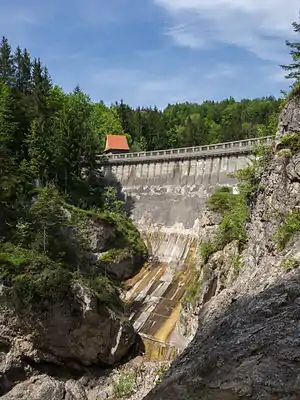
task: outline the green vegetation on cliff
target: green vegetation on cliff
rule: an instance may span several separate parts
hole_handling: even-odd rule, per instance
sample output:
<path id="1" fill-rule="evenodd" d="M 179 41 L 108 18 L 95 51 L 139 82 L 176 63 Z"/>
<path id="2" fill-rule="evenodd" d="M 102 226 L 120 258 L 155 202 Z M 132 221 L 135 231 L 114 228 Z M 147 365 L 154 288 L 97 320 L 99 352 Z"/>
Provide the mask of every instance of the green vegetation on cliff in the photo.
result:
<path id="1" fill-rule="evenodd" d="M 277 244 L 279 249 L 283 250 L 288 243 L 297 232 L 300 232 L 300 211 L 297 209 L 286 215 L 282 223 L 278 228 L 276 232 L 275 231 L 274 239 Z"/>
<path id="2" fill-rule="evenodd" d="M 121 251 L 142 257 L 146 250 L 138 232 L 130 220 L 125 203 L 120 198 L 118 189 L 107 186 L 99 171 L 97 156 L 103 143 L 104 134 L 116 129 L 121 129 L 117 122 L 116 112 L 103 105 L 95 106 L 79 88 L 68 94 L 52 84 L 48 71 L 38 59 L 31 60 L 28 51 L 19 49 L 13 55 L 7 41 L 4 37 L 0 45 L 0 281 L 6 288 L 9 299 L 21 311 L 36 307 L 45 309 L 49 303 L 60 300 L 71 293 L 70 289 L 74 282 L 84 282 L 95 292 L 100 301 L 110 305 L 119 304 L 117 286 L 104 273 L 95 261 L 98 252 L 116 248 Z M 111 238 L 106 239 L 107 232 L 111 232 Z M 97 237 L 91 246 L 93 235 Z"/>
<path id="3" fill-rule="evenodd" d="M 202 243 L 200 248 L 203 261 L 206 262 L 213 253 L 222 249 L 229 243 L 233 241 L 238 241 L 240 249 L 244 246 L 247 240 L 246 225 L 250 212 L 250 204 L 254 199 L 259 187 L 261 177 L 265 168 L 272 156 L 272 146 L 258 145 L 253 148 L 254 154 L 249 164 L 243 169 L 239 170 L 231 176 L 238 179 L 238 183 L 235 194 L 232 188 L 228 187 L 221 187 L 216 190 L 209 199 L 207 203 L 207 208 L 221 215 L 222 219 L 218 227 L 218 233 L 211 239 Z"/>
<path id="4" fill-rule="evenodd" d="M 249 215 L 249 212 L 243 192 L 235 194 L 232 188 L 228 187 L 219 187 L 208 201 L 207 205 L 209 209 L 220 214 L 222 218 L 218 228 L 218 232 L 215 237 L 206 242 L 203 242 L 201 246 L 201 252 L 204 262 L 207 261 L 211 254 L 225 247 L 225 245 L 237 239 L 241 247 L 245 242 L 247 237 L 245 227 L 245 223 Z"/>

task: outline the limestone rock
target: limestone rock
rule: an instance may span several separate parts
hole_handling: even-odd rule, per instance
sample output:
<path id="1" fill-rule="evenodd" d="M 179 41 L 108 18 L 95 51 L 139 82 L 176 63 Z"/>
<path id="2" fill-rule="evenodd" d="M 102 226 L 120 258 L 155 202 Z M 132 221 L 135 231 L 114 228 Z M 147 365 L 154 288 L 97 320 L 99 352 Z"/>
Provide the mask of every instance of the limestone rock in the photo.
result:
<path id="1" fill-rule="evenodd" d="M 204 399 L 208 400 L 267 399 L 295 400 L 300 398 L 299 360 L 300 298 L 300 234 L 296 233 L 289 241 L 285 249 L 280 251 L 274 240 L 274 234 L 287 213 L 300 207 L 300 183 L 296 176 L 299 153 L 288 157 L 276 155 L 264 173 L 256 199 L 251 209 L 251 219 L 247 228 L 248 242 L 243 257 L 243 265 L 237 279 L 226 281 L 224 290 L 218 292 L 216 283 L 210 291 L 213 295 L 200 309 L 198 330 L 191 344 L 173 364 L 162 383 L 144 398 L 150 400 L 193 400 Z M 277 144 L 286 133 L 300 132 L 300 98 L 295 98 L 288 103 L 282 113 L 277 136 Z M 222 266 L 226 269 L 226 261 L 221 259 L 225 254 L 217 253 L 209 262 L 210 274 L 215 277 Z M 284 261 L 295 260 L 293 268 L 284 268 Z M 213 268 L 212 261 L 217 267 Z"/>
<path id="2" fill-rule="evenodd" d="M 105 269 L 106 273 L 112 276 L 119 281 L 123 281 L 132 277 L 139 271 L 141 265 L 145 262 L 146 258 L 143 258 L 143 254 L 137 254 L 133 255 L 129 255 L 118 257 L 116 258 L 115 262 L 103 264 L 101 268 Z"/>
<path id="3" fill-rule="evenodd" d="M 15 386 L 10 392 L 0 398 L 4 400 L 65 400 L 65 393 L 64 384 L 46 375 L 40 375 L 42 376 L 33 377 Z M 74 398 L 74 400 L 85 400 L 82 398 Z"/>
<path id="4" fill-rule="evenodd" d="M 72 379 L 73 380 L 68 380 L 65 385 L 65 392 L 66 390 L 65 400 L 88 400 L 88 398 L 85 390 L 81 383 Z"/>
<path id="5" fill-rule="evenodd" d="M 300 132 L 300 96 L 295 96 L 289 100 L 283 109 L 280 118 L 278 129 L 276 135 L 276 147 L 280 143 L 280 139 L 285 135 Z"/>
<path id="6" fill-rule="evenodd" d="M 82 233 L 86 239 L 88 243 L 91 252 L 95 253 L 99 253 L 108 250 L 113 242 L 116 236 L 116 232 L 113 226 L 109 224 L 105 221 L 88 219 L 85 225 L 82 229 Z"/>
<path id="7" fill-rule="evenodd" d="M 73 288 L 73 298 L 67 298 L 61 303 L 53 304 L 51 310 L 41 318 L 34 316 L 27 321 L 20 321 L 16 318 L 9 319 L 12 314 L 11 310 L 2 308 L 0 316 L 0 336 L 2 341 L 6 341 L 9 347 L 14 350 L 14 356 L 26 357 L 36 362 L 44 361 L 54 363 L 70 365 L 76 368 L 100 364 L 112 365 L 124 357 L 138 340 L 138 336 L 129 322 L 123 321 L 121 317 L 100 302 L 94 293 L 82 284 L 76 283 Z"/>

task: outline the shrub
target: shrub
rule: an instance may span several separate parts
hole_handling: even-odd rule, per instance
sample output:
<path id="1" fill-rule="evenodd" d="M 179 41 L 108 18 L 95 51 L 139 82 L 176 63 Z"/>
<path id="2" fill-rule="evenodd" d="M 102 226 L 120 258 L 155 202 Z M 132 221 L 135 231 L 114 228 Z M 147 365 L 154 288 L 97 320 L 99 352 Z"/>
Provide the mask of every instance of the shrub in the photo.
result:
<path id="1" fill-rule="evenodd" d="M 218 189 L 210 198 L 208 201 L 208 208 L 219 213 L 223 216 L 222 220 L 219 225 L 219 231 L 215 238 L 203 243 L 200 248 L 201 254 L 205 263 L 207 261 L 211 254 L 225 247 L 225 245 L 234 240 L 238 241 L 240 245 L 245 244 L 247 237 L 245 227 L 246 220 L 248 219 L 249 211 L 244 194 L 246 193 L 233 194 L 232 188 L 224 187 Z"/>
<path id="2" fill-rule="evenodd" d="M 272 158 L 273 152 L 272 146 L 259 144 L 252 147 L 254 156 L 253 156 L 249 164 L 243 169 L 241 169 L 234 173 L 229 175 L 239 180 L 238 188 L 240 193 L 244 198 L 247 201 L 251 200 L 259 187 L 259 183 L 263 172 L 268 164 Z"/>
<path id="3" fill-rule="evenodd" d="M 230 264 L 234 271 L 236 276 L 238 276 L 242 267 L 242 263 L 241 256 L 240 254 L 230 254 L 229 259 Z"/>
<path id="4" fill-rule="evenodd" d="M 99 256 L 98 261 L 105 264 L 109 264 L 117 262 L 118 259 L 124 259 L 129 255 L 128 252 L 128 251 L 121 249 L 111 249 L 103 253 Z"/>
<path id="5" fill-rule="evenodd" d="M 169 368 L 165 365 L 161 365 L 156 372 L 156 378 L 154 383 L 156 384 L 154 385 L 157 385 L 161 383 L 162 379 L 162 377 L 168 369 Z"/>
<path id="6" fill-rule="evenodd" d="M 232 195 L 235 196 L 233 201 L 232 199 L 232 207 L 225 213 L 223 218 L 219 226 L 220 231 L 219 236 L 219 241 L 223 247 L 230 242 L 234 240 L 238 240 L 240 244 L 245 244 L 247 237 L 245 227 L 246 220 L 247 220 L 249 215 L 249 211 L 244 198 L 240 195 Z"/>
<path id="7" fill-rule="evenodd" d="M 116 311 L 123 311 L 123 305 L 120 299 L 117 286 L 108 278 L 91 270 L 86 271 L 87 276 L 82 275 L 79 271 L 72 271 L 68 265 L 60 264 L 50 259 L 47 255 L 23 248 L 8 243 L 0 247 L 0 285 L 1 283 L 10 288 L 11 296 L 7 300 L 12 302 L 12 305 L 19 311 L 46 311 L 50 304 L 56 302 L 63 300 L 66 296 L 71 295 L 71 282 L 78 281 L 83 283 L 93 290 L 100 302 L 112 308 Z"/>
<path id="8" fill-rule="evenodd" d="M 299 97 L 300 95 L 300 84 L 297 80 L 293 85 L 291 90 L 289 94 L 288 92 L 287 99 L 288 100 L 289 100 L 295 97 Z"/>
<path id="9" fill-rule="evenodd" d="M 62 301 L 70 292 L 71 274 L 67 271 L 59 267 L 55 269 L 45 269 L 40 273 L 30 274 L 30 272 L 15 276 L 12 281 L 13 285 L 12 290 L 12 301 L 17 310 L 23 312 L 24 310 L 28 311 L 32 310 L 39 311 L 46 311 L 51 303 Z"/>
<path id="10" fill-rule="evenodd" d="M 108 306 L 117 312 L 123 311 L 124 307 L 119 295 L 119 291 L 117 286 L 106 276 L 99 274 L 96 275 L 92 275 L 88 277 L 80 277 L 77 280 L 81 281 L 93 290 L 96 296 L 100 302 Z"/>
<path id="11" fill-rule="evenodd" d="M 290 149 L 293 154 L 294 154 L 300 150 L 300 136 L 299 132 L 284 136 L 281 140 L 281 144 Z"/>
<path id="12" fill-rule="evenodd" d="M 280 157 L 290 157 L 288 158 L 292 157 L 293 153 L 292 153 L 291 149 L 287 148 L 284 148 L 282 149 L 277 152 L 277 156 Z"/>
<path id="13" fill-rule="evenodd" d="M 296 258 L 292 257 L 289 258 L 284 260 L 283 260 L 281 264 L 280 263 L 280 267 L 286 270 L 291 270 L 297 268 L 299 266 L 299 262 Z"/>
<path id="14" fill-rule="evenodd" d="M 188 305 L 195 306 L 196 302 L 199 297 L 201 293 L 202 285 L 202 280 L 200 275 L 200 271 L 196 270 L 195 269 L 192 274 L 191 278 L 189 282 L 189 285 L 186 292 L 184 297 L 183 302 L 184 305 Z"/>
<path id="15" fill-rule="evenodd" d="M 115 397 L 118 398 L 123 398 L 127 397 L 133 393 L 135 384 L 136 378 L 135 374 L 132 372 L 126 372 L 122 374 L 117 378 L 117 379 L 113 381 L 113 392 Z"/>
<path id="16" fill-rule="evenodd" d="M 283 222 L 279 227 L 275 233 L 274 235 L 274 239 L 278 246 L 279 250 L 283 250 L 286 246 L 287 244 L 294 235 L 296 233 L 300 231 L 300 212 L 297 210 L 293 210 L 290 214 L 286 216 Z"/>
<path id="17" fill-rule="evenodd" d="M 200 247 L 200 252 L 203 259 L 203 262 L 206 263 L 211 255 L 217 251 L 222 249 L 222 245 L 217 236 L 215 239 L 215 240 L 210 239 L 212 240 L 205 242 L 203 242 Z"/>
<path id="18" fill-rule="evenodd" d="M 232 208 L 232 203 L 233 199 L 232 192 L 232 188 L 225 186 L 226 187 L 221 187 L 216 190 L 209 199 L 207 203 L 208 208 L 213 211 L 222 214 L 220 215 L 224 215 L 228 210 Z"/>

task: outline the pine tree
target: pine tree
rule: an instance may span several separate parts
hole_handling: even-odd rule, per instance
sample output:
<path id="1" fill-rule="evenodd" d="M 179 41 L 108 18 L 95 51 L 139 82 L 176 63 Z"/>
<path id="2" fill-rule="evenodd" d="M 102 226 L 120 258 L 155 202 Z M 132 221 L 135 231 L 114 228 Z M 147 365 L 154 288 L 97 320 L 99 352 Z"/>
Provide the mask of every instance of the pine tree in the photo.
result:
<path id="1" fill-rule="evenodd" d="M 18 150 L 16 147 L 15 138 L 15 134 L 17 126 L 13 118 L 13 98 L 11 97 L 9 88 L 4 84 L 0 82 L 0 232 L 0 238 L 3 234 L 8 226 L 4 223 L 14 214 L 13 210 L 15 205 L 17 188 L 18 174 L 16 170 L 15 155 Z"/>
<path id="2" fill-rule="evenodd" d="M 7 38 L 3 37 L 0 46 L 0 79 L 1 81 L 9 86 L 13 86 L 14 82 L 14 68 L 13 57 L 11 52 L 11 48 L 8 42 Z"/>
<path id="3" fill-rule="evenodd" d="M 22 83 L 24 92 L 28 94 L 29 93 L 30 93 L 32 88 L 31 79 L 31 75 L 32 65 L 29 53 L 25 47 L 23 54 L 22 61 Z"/>
<path id="4" fill-rule="evenodd" d="M 290 54 L 292 57 L 293 61 L 291 64 L 287 65 L 282 65 L 280 66 L 289 73 L 286 76 L 287 79 L 294 79 L 299 82 L 300 78 L 300 42 L 294 42 L 286 41 L 286 45 L 292 50 L 290 50 Z M 295 22 L 294 21 L 292 25 L 295 33 L 300 33 L 300 23 Z M 300 16 L 299 19 L 300 21 Z"/>
<path id="5" fill-rule="evenodd" d="M 46 96 L 48 95 L 50 90 L 52 86 L 52 83 L 50 75 L 47 67 L 45 66 L 42 71 L 42 89 L 44 96 Z"/>
<path id="6" fill-rule="evenodd" d="M 17 90 L 22 91 L 23 91 L 23 77 L 22 75 L 23 71 L 22 67 L 23 61 L 23 57 L 21 48 L 18 46 L 15 53 L 14 59 L 15 81 Z"/>

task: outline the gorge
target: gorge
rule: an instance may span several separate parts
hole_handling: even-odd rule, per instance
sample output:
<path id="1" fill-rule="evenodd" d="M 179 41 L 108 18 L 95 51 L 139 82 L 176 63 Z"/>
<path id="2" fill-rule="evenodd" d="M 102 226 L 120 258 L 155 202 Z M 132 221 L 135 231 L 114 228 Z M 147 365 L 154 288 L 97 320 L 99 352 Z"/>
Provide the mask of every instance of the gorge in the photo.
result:
<path id="1" fill-rule="evenodd" d="M 168 353 L 171 357 L 181 352 L 188 342 L 181 334 L 178 325 L 181 305 L 196 266 L 199 262 L 199 250 L 207 199 L 220 186 L 236 187 L 237 181 L 232 175 L 249 164 L 255 146 L 272 145 L 273 137 L 264 137 L 235 142 L 224 143 L 199 147 L 115 155 L 106 156 L 103 172 L 108 183 L 119 185 L 131 207 L 131 217 L 141 233 L 151 254 L 160 263 L 152 268 L 145 268 L 134 278 L 128 282 L 126 301 L 133 304 L 131 318 L 135 327 L 147 343 L 154 340 L 157 348 L 167 346 L 168 350 L 162 352 L 164 359 Z M 150 353 L 154 350 L 150 342 Z"/>

